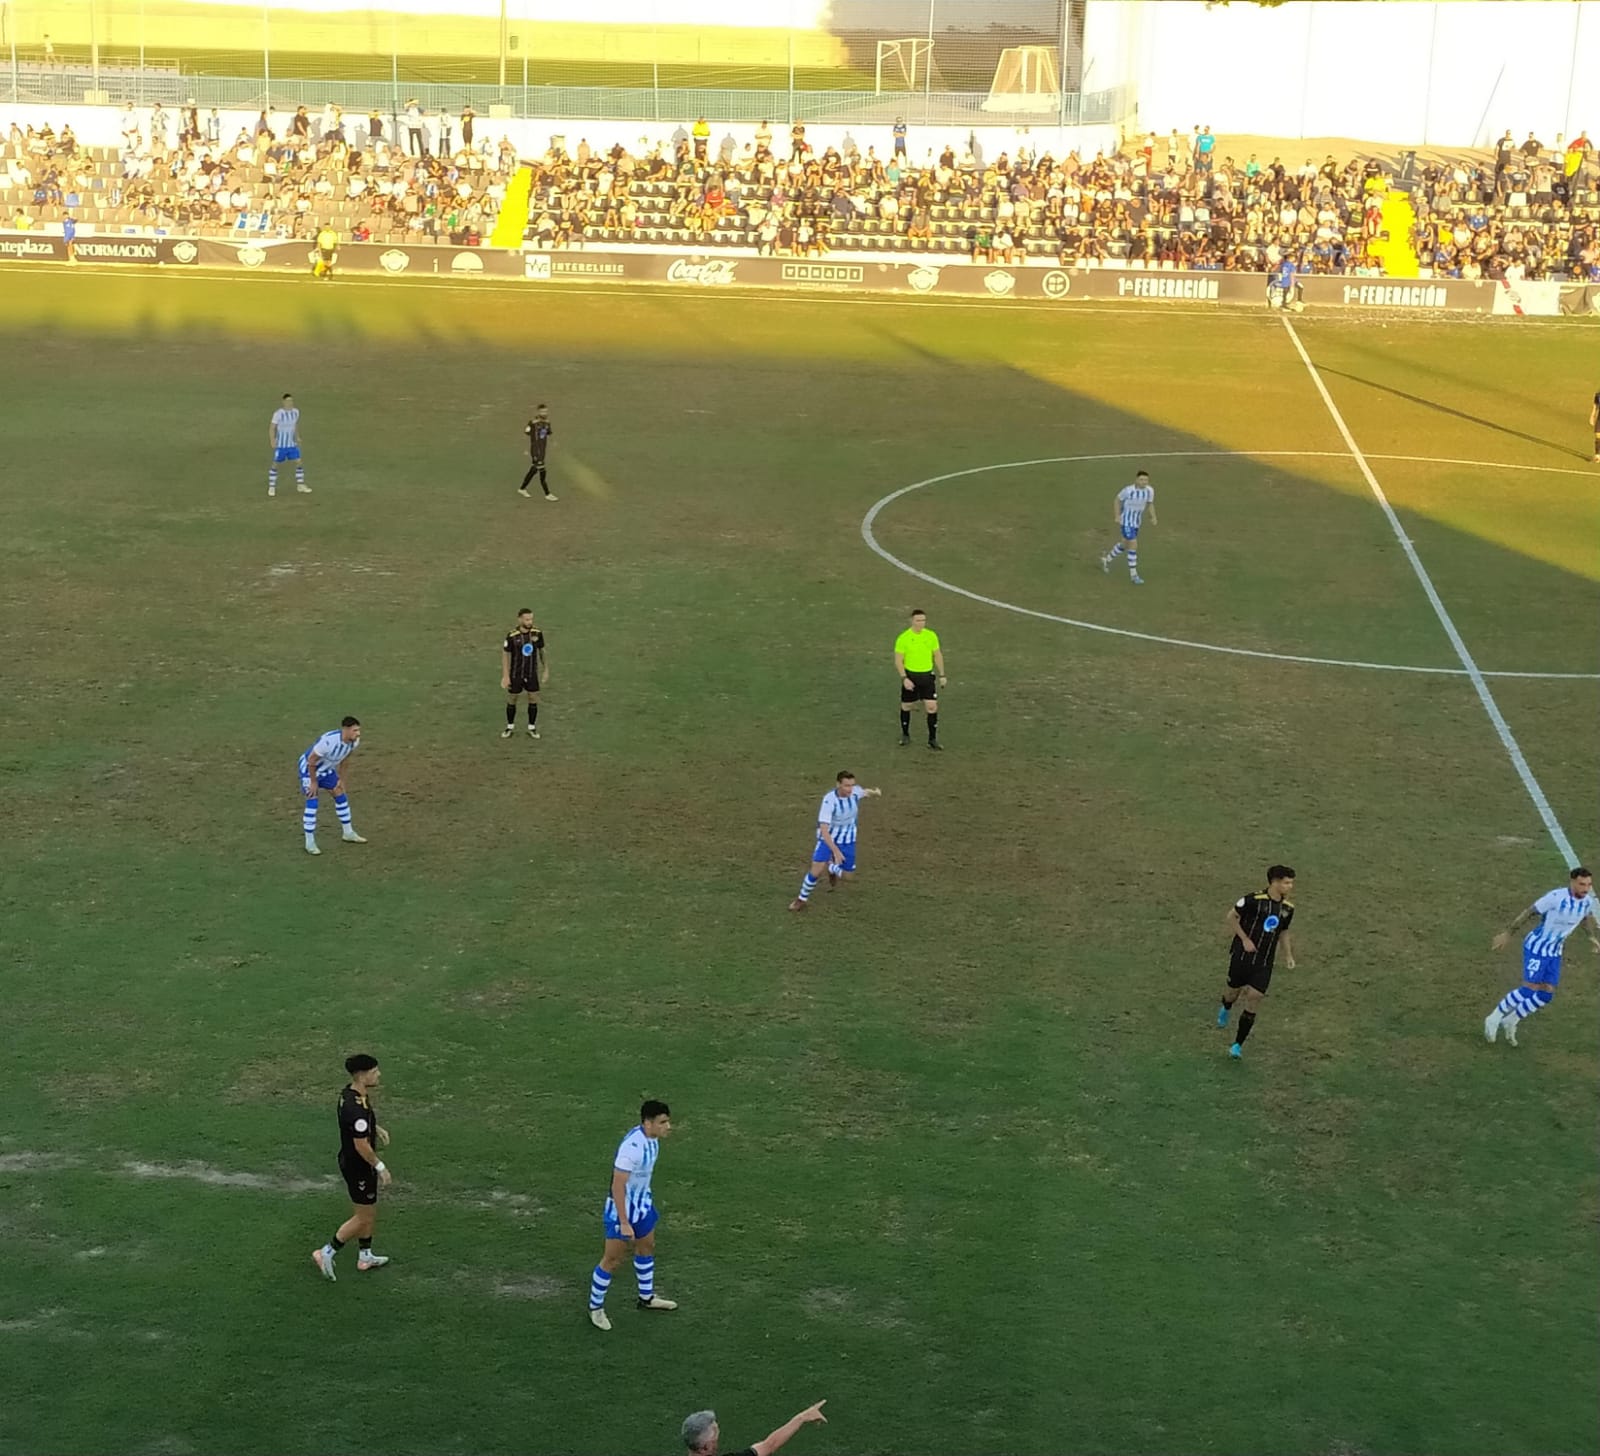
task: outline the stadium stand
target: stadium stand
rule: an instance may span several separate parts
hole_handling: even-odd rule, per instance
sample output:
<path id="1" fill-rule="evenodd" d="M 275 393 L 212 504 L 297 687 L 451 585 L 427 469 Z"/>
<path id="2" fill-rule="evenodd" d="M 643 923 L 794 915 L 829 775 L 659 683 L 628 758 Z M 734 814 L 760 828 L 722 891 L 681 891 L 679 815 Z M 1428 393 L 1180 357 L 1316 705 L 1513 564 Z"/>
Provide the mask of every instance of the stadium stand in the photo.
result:
<path id="1" fill-rule="evenodd" d="M 1495 163 L 1309 159 L 1299 166 L 1201 151 L 1193 137 L 1145 138 L 1110 156 L 980 155 L 950 146 L 919 161 L 852 147 L 783 157 L 759 140 L 698 158 L 688 132 L 637 157 L 618 141 L 602 151 L 583 140 L 528 159 L 482 130 L 448 156 L 415 156 L 330 106 L 319 118 L 291 115 L 276 136 L 266 115 L 226 143 L 209 120 L 185 112 L 126 122 L 122 148 L 79 146 L 69 128 L 10 128 L 0 166 L 0 209 L 13 227 L 51 228 L 68 212 L 94 230 L 158 229 L 204 236 L 307 237 L 324 221 L 350 237 L 381 242 L 447 241 L 474 247 L 493 231 L 513 180 L 527 185 L 526 241 L 540 248 L 647 247 L 793 256 L 928 254 L 950 261 L 1262 271 L 1289 254 L 1305 273 L 1379 275 L 1399 252 L 1434 276 L 1600 279 L 1600 202 L 1587 138 L 1574 163 L 1535 144 Z M 1386 236 L 1385 189 L 1406 188 L 1416 221 L 1409 248 Z"/>

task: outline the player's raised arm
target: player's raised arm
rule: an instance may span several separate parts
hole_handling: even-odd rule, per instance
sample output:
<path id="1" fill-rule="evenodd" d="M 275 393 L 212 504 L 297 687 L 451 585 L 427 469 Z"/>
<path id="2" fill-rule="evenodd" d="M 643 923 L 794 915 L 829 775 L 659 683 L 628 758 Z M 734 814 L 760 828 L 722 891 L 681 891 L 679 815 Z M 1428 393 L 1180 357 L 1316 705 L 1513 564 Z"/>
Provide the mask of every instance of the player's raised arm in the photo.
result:
<path id="1" fill-rule="evenodd" d="M 794 1416 L 787 1422 L 751 1447 L 756 1456 L 770 1456 L 788 1442 L 803 1425 L 814 1422 L 826 1423 L 826 1418 L 820 1408 L 827 1402 L 823 1399 Z"/>

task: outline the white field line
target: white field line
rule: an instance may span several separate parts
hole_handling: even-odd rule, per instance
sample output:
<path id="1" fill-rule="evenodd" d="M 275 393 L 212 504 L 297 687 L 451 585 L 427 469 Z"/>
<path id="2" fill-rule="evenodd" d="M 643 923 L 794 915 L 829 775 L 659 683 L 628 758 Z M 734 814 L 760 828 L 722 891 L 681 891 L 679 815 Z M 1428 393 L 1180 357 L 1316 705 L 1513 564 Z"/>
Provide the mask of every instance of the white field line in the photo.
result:
<path id="1" fill-rule="evenodd" d="M 1348 458 L 1344 451 L 1282 451 L 1188 450 L 1107 453 L 988 464 L 951 472 L 906 485 L 874 502 L 859 528 L 866 546 L 882 559 L 903 572 L 939 588 L 998 609 L 1095 632 L 1164 645 L 1235 656 L 1323 666 L 1440 676 L 1467 676 L 1464 668 L 1386 663 L 1271 652 L 1146 633 L 1029 608 L 976 592 L 932 575 L 894 555 L 878 541 L 873 528 L 881 512 L 900 497 L 935 484 L 996 471 L 1044 465 L 1136 459 L 1191 458 Z M 1504 670 L 1485 672 L 1485 677 L 1548 680 L 1597 681 L 1600 674 Z M 1502 465 L 1496 462 L 1438 461 L 1412 456 L 1373 456 L 1379 459 L 1474 465 L 1490 468 L 1523 468 L 1588 477 L 1591 473 L 1559 467 Z"/>
<path id="2" fill-rule="evenodd" d="M 1388 498 L 1356 442 L 1289 318 L 1282 318 L 1284 328 L 1348 450 L 1360 470 L 1404 552 L 1504 748 L 1567 868 L 1578 865 L 1578 858 L 1495 699 L 1483 672 L 1479 669 Z"/>

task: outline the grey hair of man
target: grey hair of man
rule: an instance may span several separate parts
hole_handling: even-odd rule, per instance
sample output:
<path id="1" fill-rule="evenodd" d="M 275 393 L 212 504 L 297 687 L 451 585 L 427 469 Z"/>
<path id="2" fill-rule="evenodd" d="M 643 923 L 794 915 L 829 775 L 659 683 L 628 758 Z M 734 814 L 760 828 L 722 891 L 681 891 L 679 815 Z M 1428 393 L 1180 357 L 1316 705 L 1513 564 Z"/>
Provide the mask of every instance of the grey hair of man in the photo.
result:
<path id="1" fill-rule="evenodd" d="M 684 1444 L 691 1453 L 709 1449 L 711 1436 L 717 1427 L 717 1419 L 713 1410 L 704 1410 L 693 1413 L 684 1419 L 682 1426 L 681 1433 Z"/>

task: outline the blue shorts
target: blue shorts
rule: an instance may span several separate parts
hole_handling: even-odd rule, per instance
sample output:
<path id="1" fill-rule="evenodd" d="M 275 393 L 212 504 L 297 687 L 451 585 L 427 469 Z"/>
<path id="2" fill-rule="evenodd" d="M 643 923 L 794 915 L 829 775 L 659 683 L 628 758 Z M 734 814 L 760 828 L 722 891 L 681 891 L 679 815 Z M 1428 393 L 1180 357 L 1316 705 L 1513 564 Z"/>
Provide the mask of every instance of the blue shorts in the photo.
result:
<path id="1" fill-rule="evenodd" d="M 273 459 L 273 463 L 295 462 L 301 460 L 301 452 L 298 446 L 275 448 Z"/>
<path id="2" fill-rule="evenodd" d="M 613 1199 L 607 1198 L 604 1213 L 605 1239 L 619 1240 L 624 1238 Z M 635 1238 L 642 1238 L 652 1232 L 658 1222 L 659 1214 L 653 1204 L 638 1218 L 632 1221 Z"/>
<path id="3" fill-rule="evenodd" d="M 842 872 L 854 872 L 856 865 L 856 842 L 852 841 L 839 845 L 843 858 L 840 868 Z M 819 839 L 814 850 L 813 863 L 827 863 L 832 861 L 832 854 L 827 845 Z"/>
<path id="4" fill-rule="evenodd" d="M 1138 535 L 1139 527 L 1135 525 L 1131 527 L 1125 524 L 1121 528 L 1121 534 L 1123 539 L 1127 541 L 1136 541 Z"/>
<path id="5" fill-rule="evenodd" d="M 331 790 L 338 786 L 339 778 L 336 770 L 326 765 L 319 765 L 316 780 L 317 786 L 322 789 Z M 311 778 L 302 761 L 299 773 L 302 794 L 311 788 Z"/>
<path id="6" fill-rule="evenodd" d="M 1562 955 L 1532 955 L 1525 943 L 1524 948 L 1524 968 L 1523 977 L 1525 983 L 1543 983 L 1555 988 L 1559 983 L 1562 967 Z"/>

